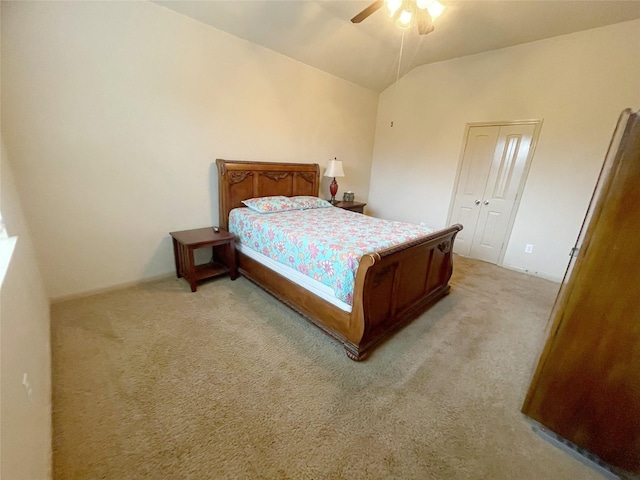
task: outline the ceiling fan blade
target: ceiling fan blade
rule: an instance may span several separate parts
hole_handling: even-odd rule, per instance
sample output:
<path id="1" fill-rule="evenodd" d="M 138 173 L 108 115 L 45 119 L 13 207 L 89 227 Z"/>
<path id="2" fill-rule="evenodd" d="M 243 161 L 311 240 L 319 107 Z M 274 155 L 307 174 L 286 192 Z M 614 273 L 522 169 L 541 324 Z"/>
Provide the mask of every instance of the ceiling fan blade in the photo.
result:
<path id="1" fill-rule="evenodd" d="M 360 23 L 365 19 L 383 6 L 383 0 L 377 0 L 374 2 L 352 18 L 351 21 L 353 23 Z"/>
<path id="2" fill-rule="evenodd" d="M 417 21 L 418 31 L 420 35 L 424 35 L 432 32 L 435 28 L 431 17 L 427 11 L 425 10 L 418 9 L 417 14 Z"/>

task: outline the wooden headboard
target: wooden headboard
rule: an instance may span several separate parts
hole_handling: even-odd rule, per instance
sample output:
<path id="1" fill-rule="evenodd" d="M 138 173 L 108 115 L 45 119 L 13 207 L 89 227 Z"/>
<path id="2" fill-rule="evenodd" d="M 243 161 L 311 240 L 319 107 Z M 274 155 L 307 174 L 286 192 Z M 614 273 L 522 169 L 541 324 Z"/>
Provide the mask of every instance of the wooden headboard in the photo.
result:
<path id="1" fill-rule="evenodd" d="M 239 161 L 233 161 L 217 159 L 219 195 L 219 226 L 228 229 L 228 215 L 231 210 L 243 206 L 242 201 L 251 198 L 277 195 L 292 196 L 305 195 L 318 196 L 320 183 L 319 164 L 278 163 Z"/>

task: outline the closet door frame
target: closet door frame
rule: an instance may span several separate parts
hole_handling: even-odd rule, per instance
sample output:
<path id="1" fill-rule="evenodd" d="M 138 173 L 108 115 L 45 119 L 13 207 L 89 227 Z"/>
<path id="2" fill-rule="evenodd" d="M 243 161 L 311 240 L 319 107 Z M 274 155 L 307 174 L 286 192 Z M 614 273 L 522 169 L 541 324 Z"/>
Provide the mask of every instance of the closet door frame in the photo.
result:
<path id="1" fill-rule="evenodd" d="M 539 136 L 543 123 L 543 119 L 527 119 L 525 120 L 501 121 L 479 122 L 470 122 L 466 123 L 465 129 L 459 155 L 458 163 L 454 185 L 451 196 L 450 204 L 447 219 L 447 224 L 451 224 L 451 220 L 454 212 L 453 210 L 463 165 L 464 156 L 467 145 L 467 140 L 470 129 L 474 127 L 500 127 L 524 125 L 534 125 L 534 131 L 528 155 L 526 161 L 522 177 L 505 233 L 504 239 L 496 265 L 503 266 L 504 258 L 509 243 L 522 196 L 526 183 L 531 165 L 537 145 Z"/>

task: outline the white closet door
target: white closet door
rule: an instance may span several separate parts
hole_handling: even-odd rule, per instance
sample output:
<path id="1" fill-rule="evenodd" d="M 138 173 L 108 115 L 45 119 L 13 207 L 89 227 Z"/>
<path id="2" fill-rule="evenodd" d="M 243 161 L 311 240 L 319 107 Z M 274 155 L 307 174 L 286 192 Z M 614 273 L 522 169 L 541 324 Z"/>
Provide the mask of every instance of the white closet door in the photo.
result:
<path id="1" fill-rule="evenodd" d="M 478 210 L 479 216 L 472 243 L 471 253 L 472 257 L 492 263 L 497 263 L 504 243 L 506 242 L 510 218 L 513 211 L 526 167 L 535 128 L 534 125 L 501 126 L 494 154 L 491 160 L 491 167 L 483 197 Z"/>
<path id="2" fill-rule="evenodd" d="M 497 263 L 508 239 L 512 216 L 515 212 L 519 192 L 522 190 L 531 157 L 531 151 L 537 124 L 523 124 L 480 126 L 469 126 L 451 217 L 452 223 L 460 223 L 465 227 L 455 240 L 454 252 L 492 263 Z"/>
<path id="3" fill-rule="evenodd" d="M 461 168 L 451 218 L 453 223 L 461 223 L 465 228 L 458 233 L 454 246 L 454 251 L 465 256 L 470 256 L 475 231 L 479 216 L 479 207 L 487 182 L 491 166 L 490 160 L 493 155 L 499 132 L 499 126 L 471 126 L 468 131 L 466 139 Z"/>

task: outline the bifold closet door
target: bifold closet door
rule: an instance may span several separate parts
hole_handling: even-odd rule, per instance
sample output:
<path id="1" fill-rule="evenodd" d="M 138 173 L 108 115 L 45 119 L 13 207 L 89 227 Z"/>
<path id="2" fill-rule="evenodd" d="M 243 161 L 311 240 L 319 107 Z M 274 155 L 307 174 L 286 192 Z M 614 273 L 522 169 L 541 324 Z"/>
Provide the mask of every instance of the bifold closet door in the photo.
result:
<path id="1" fill-rule="evenodd" d="M 465 227 L 457 237 L 454 252 L 496 264 L 508 239 L 512 217 L 516 207 L 518 196 L 523 187 L 530 160 L 530 153 L 537 124 L 514 124 L 495 126 L 472 126 L 468 129 L 452 212 L 451 223 L 460 223 Z"/>
<path id="2" fill-rule="evenodd" d="M 465 256 L 471 256 L 474 237 L 480 211 L 480 199 L 483 198 L 491 167 L 491 162 L 495 149 L 500 128 L 499 126 L 473 126 L 468 129 L 464 150 L 461 169 L 459 174 L 450 224 L 459 223 L 463 225 L 464 229 L 458 233 L 454 247 L 455 252 Z"/>

